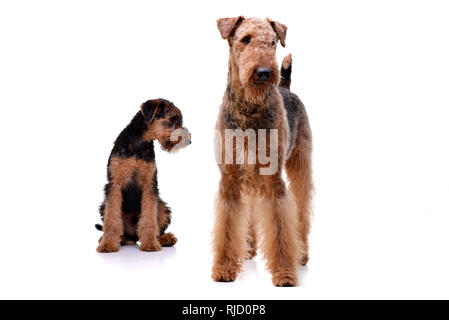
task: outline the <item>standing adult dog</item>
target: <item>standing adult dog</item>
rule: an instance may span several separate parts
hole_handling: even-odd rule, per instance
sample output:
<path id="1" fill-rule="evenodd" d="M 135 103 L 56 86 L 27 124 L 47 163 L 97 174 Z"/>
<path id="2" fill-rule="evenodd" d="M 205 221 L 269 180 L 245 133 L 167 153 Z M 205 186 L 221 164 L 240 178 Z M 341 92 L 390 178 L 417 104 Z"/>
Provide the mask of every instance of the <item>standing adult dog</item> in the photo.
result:
<path id="1" fill-rule="evenodd" d="M 287 27 L 279 22 L 239 16 L 234 18 L 223 18 L 216 21 L 223 40 L 227 39 L 229 46 L 229 68 L 227 85 L 216 127 L 218 134 L 217 146 L 223 147 L 216 153 L 229 160 L 225 155 L 229 151 L 229 130 L 236 132 L 232 137 L 231 160 L 218 163 L 221 172 L 216 211 L 216 224 L 214 230 L 214 260 L 212 278 L 216 281 L 235 281 L 245 258 L 253 258 L 259 245 L 262 250 L 275 286 L 293 286 L 297 284 L 297 267 L 299 263 L 306 264 L 308 260 L 308 235 L 310 227 L 310 204 L 312 188 L 311 159 L 312 144 L 310 127 L 304 106 L 297 96 L 290 92 L 291 54 L 285 58 L 279 72 L 276 60 L 276 47 L 278 40 L 284 48 Z M 260 171 L 267 168 L 266 162 L 261 160 L 261 155 L 271 154 L 276 151 L 274 171 L 268 174 Z M 250 142 L 248 131 L 257 132 L 258 145 Z M 234 138 L 245 138 L 241 151 L 233 142 Z M 282 176 L 282 171 L 285 167 L 290 184 L 288 190 Z M 260 156 L 252 163 L 249 159 L 252 152 Z M 261 140 L 267 141 L 268 148 L 262 150 Z M 244 156 L 244 162 L 239 162 L 239 154 Z"/>

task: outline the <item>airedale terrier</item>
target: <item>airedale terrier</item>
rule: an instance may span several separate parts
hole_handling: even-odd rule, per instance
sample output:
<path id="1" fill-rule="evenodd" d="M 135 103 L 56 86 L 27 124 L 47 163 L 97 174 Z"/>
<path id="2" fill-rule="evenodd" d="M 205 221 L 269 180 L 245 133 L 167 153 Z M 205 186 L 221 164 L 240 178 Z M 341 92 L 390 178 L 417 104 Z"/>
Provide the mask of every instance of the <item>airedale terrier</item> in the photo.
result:
<path id="1" fill-rule="evenodd" d="M 291 55 L 285 58 L 279 71 L 276 59 L 276 47 L 278 40 L 285 48 L 286 26 L 270 19 L 247 18 L 240 16 L 233 18 L 225 18 L 217 20 L 217 25 L 223 39 L 227 39 L 229 46 L 229 67 L 227 84 L 216 127 L 218 135 L 217 145 L 225 146 L 226 130 L 240 130 L 241 134 L 250 130 L 264 133 L 257 136 L 257 141 L 275 139 L 265 131 L 275 129 L 277 136 L 277 144 L 268 143 L 268 149 L 261 150 L 261 145 L 250 144 L 248 136 L 244 134 L 243 154 L 247 157 L 253 147 L 261 156 L 271 152 L 270 148 L 276 147 L 276 170 L 271 174 L 261 174 L 261 169 L 267 166 L 259 158 L 252 164 L 246 159 L 244 163 L 219 163 L 221 175 L 217 200 L 213 247 L 215 256 L 213 266 L 212 278 L 216 281 L 234 281 L 241 269 L 243 260 L 254 257 L 259 244 L 263 252 L 275 286 L 293 286 L 297 284 L 297 268 L 300 263 L 304 265 L 308 260 L 308 237 L 310 225 L 312 183 L 311 162 L 312 143 L 309 122 L 304 106 L 298 97 L 290 91 Z M 285 167 L 290 184 L 288 190 L 282 176 L 282 170 Z M 232 140 L 232 155 L 239 153 Z"/>
<path id="2" fill-rule="evenodd" d="M 167 100 L 158 99 L 147 101 L 141 105 L 141 109 L 134 117 L 130 123 L 120 134 L 116 140 L 109 159 L 107 174 L 108 182 L 105 187 L 105 201 L 100 207 L 100 213 L 105 226 L 96 225 L 97 229 L 105 231 L 99 241 L 98 252 L 115 252 L 119 251 L 119 245 L 140 243 L 140 251 L 160 251 L 162 246 L 172 246 L 178 241 L 172 233 L 164 233 L 171 221 L 171 210 L 159 196 L 154 147 L 154 140 L 158 140 L 163 150 L 171 152 L 191 143 L 191 136 L 187 129 L 183 128 L 183 119 L 180 110 Z"/>

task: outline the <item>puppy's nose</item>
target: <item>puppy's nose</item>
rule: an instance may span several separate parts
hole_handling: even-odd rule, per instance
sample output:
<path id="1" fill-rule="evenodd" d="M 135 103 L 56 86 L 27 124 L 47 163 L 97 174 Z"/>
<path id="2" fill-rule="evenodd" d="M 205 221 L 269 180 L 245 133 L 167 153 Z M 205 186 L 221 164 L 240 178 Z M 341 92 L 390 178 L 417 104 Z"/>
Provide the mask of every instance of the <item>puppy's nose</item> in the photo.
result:
<path id="1" fill-rule="evenodd" d="M 269 79 L 272 73 L 270 69 L 261 67 L 263 68 L 258 68 L 256 71 L 256 75 L 258 78 L 258 80 L 264 81 Z"/>

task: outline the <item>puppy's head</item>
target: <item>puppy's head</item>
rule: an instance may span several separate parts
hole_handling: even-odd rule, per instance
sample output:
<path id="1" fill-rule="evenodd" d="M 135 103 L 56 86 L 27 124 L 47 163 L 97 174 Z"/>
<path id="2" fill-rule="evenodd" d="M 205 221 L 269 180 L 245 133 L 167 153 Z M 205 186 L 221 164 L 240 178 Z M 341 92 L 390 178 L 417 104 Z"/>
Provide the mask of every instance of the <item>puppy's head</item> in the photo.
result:
<path id="1" fill-rule="evenodd" d="M 145 120 L 146 128 L 143 137 L 144 140 L 149 141 L 155 139 L 159 141 L 163 150 L 172 152 L 191 144 L 191 136 L 188 130 L 183 127 L 183 119 L 180 110 L 175 105 L 168 101 L 163 99 L 157 99 L 153 100 L 149 100 L 141 105 L 141 112 Z"/>

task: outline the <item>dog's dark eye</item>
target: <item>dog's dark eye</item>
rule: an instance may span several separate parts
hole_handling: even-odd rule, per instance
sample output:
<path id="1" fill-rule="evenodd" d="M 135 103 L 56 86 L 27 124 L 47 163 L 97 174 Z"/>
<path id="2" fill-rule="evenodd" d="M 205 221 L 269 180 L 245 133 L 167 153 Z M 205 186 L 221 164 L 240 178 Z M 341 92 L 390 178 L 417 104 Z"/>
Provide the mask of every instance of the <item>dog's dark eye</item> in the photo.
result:
<path id="1" fill-rule="evenodd" d="M 246 36 L 241 40 L 244 44 L 248 45 L 251 41 L 251 37 L 250 36 Z"/>
<path id="2" fill-rule="evenodd" d="M 271 43 L 272 46 L 275 46 L 276 42 L 273 40 Z"/>
<path id="3" fill-rule="evenodd" d="M 172 126 L 172 122 L 168 120 L 165 120 L 161 123 L 166 127 L 171 127 Z"/>

